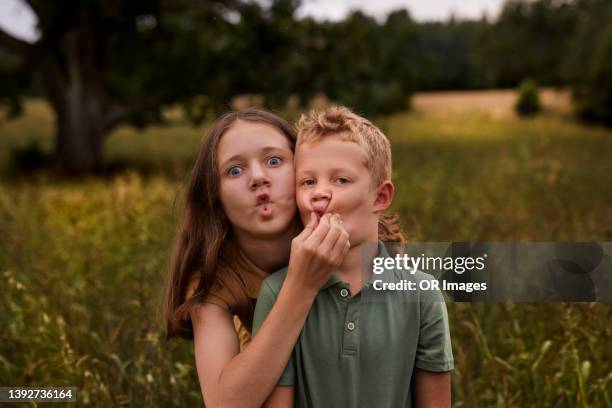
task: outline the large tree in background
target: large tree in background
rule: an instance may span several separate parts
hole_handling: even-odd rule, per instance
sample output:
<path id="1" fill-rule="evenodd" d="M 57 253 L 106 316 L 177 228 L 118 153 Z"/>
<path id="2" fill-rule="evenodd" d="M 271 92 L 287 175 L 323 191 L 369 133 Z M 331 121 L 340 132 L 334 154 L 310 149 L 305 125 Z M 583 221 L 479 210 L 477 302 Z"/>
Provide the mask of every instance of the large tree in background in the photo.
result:
<path id="1" fill-rule="evenodd" d="M 130 123 L 139 126 L 162 119 L 162 108 L 173 103 L 182 103 L 194 119 L 202 118 L 207 111 L 215 109 L 232 95 L 231 82 L 222 80 L 226 47 L 231 43 L 230 24 L 225 17 L 233 11 L 225 1 L 158 0 L 26 0 L 38 19 L 39 40 L 31 44 L 16 38 L 0 30 L 0 55 L 2 62 L 0 100 L 14 115 L 20 112 L 20 98 L 32 74 L 56 114 L 56 134 L 55 155 L 62 166 L 74 171 L 95 169 L 101 165 L 103 144 L 111 129 L 121 123 Z M 192 97 L 207 94 L 205 99 Z"/>

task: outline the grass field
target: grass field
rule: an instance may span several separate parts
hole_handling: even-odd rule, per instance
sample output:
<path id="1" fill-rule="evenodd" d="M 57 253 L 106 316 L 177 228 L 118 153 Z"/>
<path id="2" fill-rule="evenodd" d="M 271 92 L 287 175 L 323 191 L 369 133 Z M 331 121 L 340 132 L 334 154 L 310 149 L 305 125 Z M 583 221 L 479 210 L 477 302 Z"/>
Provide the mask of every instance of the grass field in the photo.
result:
<path id="1" fill-rule="evenodd" d="M 33 143 L 48 152 L 52 147 L 53 120 L 44 102 L 30 101 L 24 118 L 0 125 L 0 261 L 2 295 L 0 301 L 0 385 L 75 385 L 80 403 L 99 406 L 192 406 L 201 402 L 190 342 L 163 340 L 157 310 L 184 178 L 204 131 L 177 122 L 169 127 L 152 127 L 141 134 L 126 127 L 115 132 L 107 143 L 106 157 L 121 170 L 106 176 L 55 180 L 44 172 L 14 173 L 11 163 L 12 152 Z M 414 100 L 415 111 L 375 119 L 393 141 L 394 179 L 398 191 L 394 205 L 410 238 L 420 241 L 612 241 L 612 130 L 585 127 L 572 121 L 562 96 L 544 100 L 549 109 L 539 117 L 522 121 L 513 116 L 506 92 L 494 94 L 418 94 Z M 612 305 L 602 304 L 466 304 L 448 304 L 456 367 L 453 373 L 453 401 L 455 407 L 612 407 Z"/>

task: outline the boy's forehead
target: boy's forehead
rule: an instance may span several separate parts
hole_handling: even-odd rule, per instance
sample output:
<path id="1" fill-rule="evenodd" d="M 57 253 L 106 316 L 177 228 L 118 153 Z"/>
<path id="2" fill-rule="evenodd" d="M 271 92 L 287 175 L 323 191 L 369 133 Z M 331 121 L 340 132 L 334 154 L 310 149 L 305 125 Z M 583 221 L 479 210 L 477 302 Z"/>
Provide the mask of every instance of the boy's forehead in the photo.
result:
<path id="1" fill-rule="evenodd" d="M 300 164 L 304 165 L 310 162 L 317 162 L 318 165 L 335 165 L 343 164 L 342 161 L 350 159 L 350 163 L 356 164 L 360 163 L 367 167 L 367 156 L 362 145 L 352 140 L 348 134 L 338 133 L 339 134 L 327 135 L 312 141 L 304 142 L 297 145 L 295 155 L 295 159 L 296 169 Z M 329 159 L 334 159 L 333 162 Z"/>

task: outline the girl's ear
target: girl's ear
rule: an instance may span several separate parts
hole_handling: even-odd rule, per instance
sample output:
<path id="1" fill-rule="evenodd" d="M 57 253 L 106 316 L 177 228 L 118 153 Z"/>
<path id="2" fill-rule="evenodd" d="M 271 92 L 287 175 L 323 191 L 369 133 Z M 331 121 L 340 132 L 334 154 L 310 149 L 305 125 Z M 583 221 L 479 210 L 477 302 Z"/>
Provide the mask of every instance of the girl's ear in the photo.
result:
<path id="1" fill-rule="evenodd" d="M 384 211 L 389 208 L 393 200 L 394 194 L 394 184 L 389 180 L 385 180 L 376 190 L 376 197 L 373 210 L 375 213 Z"/>

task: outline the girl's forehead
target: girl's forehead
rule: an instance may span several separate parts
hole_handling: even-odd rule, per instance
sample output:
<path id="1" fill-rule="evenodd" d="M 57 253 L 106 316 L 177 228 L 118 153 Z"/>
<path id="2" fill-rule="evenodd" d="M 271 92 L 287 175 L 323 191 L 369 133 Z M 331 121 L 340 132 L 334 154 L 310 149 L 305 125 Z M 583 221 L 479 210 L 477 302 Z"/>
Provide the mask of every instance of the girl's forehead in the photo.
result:
<path id="1" fill-rule="evenodd" d="M 271 125 L 266 123 L 237 120 L 220 138 L 218 149 L 218 157 L 220 162 L 222 162 L 230 157 L 237 155 L 246 155 L 253 154 L 264 149 L 268 149 L 273 148 L 291 151 L 291 147 L 289 141 L 282 131 Z"/>
<path id="2" fill-rule="evenodd" d="M 283 147 L 290 148 L 289 141 L 282 131 L 271 125 L 266 123 L 256 122 L 250 122 L 238 120 L 224 133 L 219 142 L 219 155 L 224 150 L 229 150 L 239 148 L 256 148 L 265 145 L 275 145 L 279 147 Z"/>

